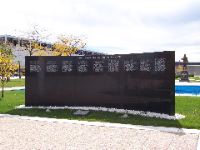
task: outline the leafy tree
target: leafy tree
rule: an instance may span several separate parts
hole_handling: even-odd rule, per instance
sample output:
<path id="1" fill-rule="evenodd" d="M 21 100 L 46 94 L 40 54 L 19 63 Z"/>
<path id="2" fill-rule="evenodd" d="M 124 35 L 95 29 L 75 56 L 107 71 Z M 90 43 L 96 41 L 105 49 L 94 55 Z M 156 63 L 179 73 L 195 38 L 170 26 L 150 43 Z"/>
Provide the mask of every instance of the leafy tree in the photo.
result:
<path id="1" fill-rule="evenodd" d="M 25 33 L 25 37 L 27 38 L 21 41 L 21 45 L 24 49 L 23 50 L 27 51 L 29 54 L 29 56 L 37 55 L 41 55 L 41 54 L 45 55 L 46 47 L 42 44 L 42 40 L 43 40 L 48 37 L 44 35 L 45 30 L 40 28 L 38 25 L 33 25 L 31 30 Z"/>
<path id="2" fill-rule="evenodd" d="M 0 46 L 0 53 L 6 55 L 4 54 L 8 55 L 13 56 L 12 51 L 12 49 L 6 44 L 1 43 Z"/>
<path id="3" fill-rule="evenodd" d="M 82 41 L 83 40 L 74 36 L 69 36 L 61 35 L 60 37 L 59 35 L 57 42 L 54 43 L 52 47 L 53 55 L 58 56 L 68 56 L 75 53 L 77 51 L 84 48 L 86 44 L 86 43 Z"/>
<path id="4" fill-rule="evenodd" d="M 179 64 L 176 69 L 177 72 L 179 72 L 183 71 L 182 66 Z"/>
<path id="5" fill-rule="evenodd" d="M 0 77 L 2 92 L 1 96 L 3 99 L 4 95 L 4 87 L 6 82 L 8 82 L 10 77 L 14 74 L 18 67 L 18 65 L 14 64 L 13 61 L 13 56 L 11 52 L 9 47 L 5 45 L 0 45 Z"/>

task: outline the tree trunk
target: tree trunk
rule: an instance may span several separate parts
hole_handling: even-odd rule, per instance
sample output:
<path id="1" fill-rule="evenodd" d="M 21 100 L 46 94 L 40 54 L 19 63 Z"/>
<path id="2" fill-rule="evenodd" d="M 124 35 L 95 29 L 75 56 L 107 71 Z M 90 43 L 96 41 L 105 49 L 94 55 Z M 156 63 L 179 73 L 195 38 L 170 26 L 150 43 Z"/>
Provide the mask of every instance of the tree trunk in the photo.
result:
<path id="1" fill-rule="evenodd" d="M 32 44 L 30 40 L 29 54 L 31 57 L 32 55 L 32 50 L 31 46 Z"/>
<path id="2" fill-rule="evenodd" d="M 1 90 L 2 94 L 1 96 L 3 99 L 4 95 L 4 80 L 2 83 L 2 92 Z"/>
<path id="3" fill-rule="evenodd" d="M 18 70 L 18 74 L 20 80 L 21 78 L 21 68 L 20 61 L 18 61 L 19 66 Z"/>

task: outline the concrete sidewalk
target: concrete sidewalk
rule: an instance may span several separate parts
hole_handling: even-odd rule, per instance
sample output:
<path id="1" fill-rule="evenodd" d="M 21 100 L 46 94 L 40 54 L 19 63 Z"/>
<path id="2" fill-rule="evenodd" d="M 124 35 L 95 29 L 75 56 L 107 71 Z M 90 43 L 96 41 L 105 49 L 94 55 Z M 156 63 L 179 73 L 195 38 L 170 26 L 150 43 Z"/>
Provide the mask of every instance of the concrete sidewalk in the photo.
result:
<path id="1" fill-rule="evenodd" d="M 110 123 L 92 122 L 72 120 L 60 119 L 56 119 L 33 117 L 25 117 L 6 115 L 0 115 L 0 149 L 158 149 L 160 150 L 165 149 L 196 150 L 198 145 L 199 130 L 180 129 L 176 128 L 150 127 L 130 125 L 126 125 L 114 123 Z"/>
<path id="2" fill-rule="evenodd" d="M 9 79 L 20 79 L 18 76 L 14 76 L 16 77 L 12 77 Z M 25 76 L 21 76 L 21 79 L 26 79 L 25 78 Z"/>
<path id="3" fill-rule="evenodd" d="M 8 87 L 4 88 L 5 91 L 9 91 L 18 90 L 24 90 L 25 88 L 25 86 L 20 86 L 22 87 Z M 0 87 L 0 92 L 2 90 Z"/>

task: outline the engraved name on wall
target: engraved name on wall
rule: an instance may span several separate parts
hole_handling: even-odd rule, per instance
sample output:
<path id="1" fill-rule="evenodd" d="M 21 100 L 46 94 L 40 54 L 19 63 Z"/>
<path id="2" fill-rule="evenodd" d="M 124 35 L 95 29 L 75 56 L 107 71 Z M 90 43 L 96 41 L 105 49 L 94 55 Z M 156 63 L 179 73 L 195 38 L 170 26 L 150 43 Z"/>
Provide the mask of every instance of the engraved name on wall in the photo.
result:
<path id="1" fill-rule="evenodd" d="M 123 72 L 153 72 L 157 73 L 161 72 L 165 72 L 167 68 L 166 66 L 167 62 L 167 59 L 162 57 L 151 58 L 145 58 L 137 59 L 129 57 L 129 58 L 121 56 L 90 56 L 86 57 L 82 56 L 80 57 L 79 55 L 78 59 L 70 60 L 67 59 L 67 57 L 59 63 L 58 63 L 56 59 L 54 60 L 50 60 L 45 62 L 45 67 L 44 67 L 46 72 L 51 73 L 59 72 L 59 70 L 64 73 L 75 72 L 82 73 L 93 72 L 97 73 L 106 72 L 110 73 Z M 29 64 L 29 69 L 30 73 L 38 73 L 42 71 L 41 63 L 40 65 L 38 60 L 31 60 Z"/>

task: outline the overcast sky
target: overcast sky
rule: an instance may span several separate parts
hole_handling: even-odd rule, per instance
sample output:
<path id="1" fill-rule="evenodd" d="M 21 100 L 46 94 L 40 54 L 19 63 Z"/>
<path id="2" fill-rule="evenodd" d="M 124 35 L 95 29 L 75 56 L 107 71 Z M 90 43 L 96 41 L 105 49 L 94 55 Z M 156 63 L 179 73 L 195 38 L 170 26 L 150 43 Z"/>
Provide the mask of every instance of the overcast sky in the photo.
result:
<path id="1" fill-rule="evenodd" d="M 129 53 L 148 52 L 170 50 L 176 50 L 176 60 L 180 60 L 184 53 L 187 54 L 189 61 L 200 61 L 200 0 L 1 0 L 0 7 L 1 12 L 0 15 L 0 34 L 20 35 L 20 32 L 28 30 L 32 24 L 37 24 L 55 35 L 60 33 L 64 34 L 80 36 L 87 42 L 87 47 L 96 51 L 113 54 L 116 53 Z"/>

